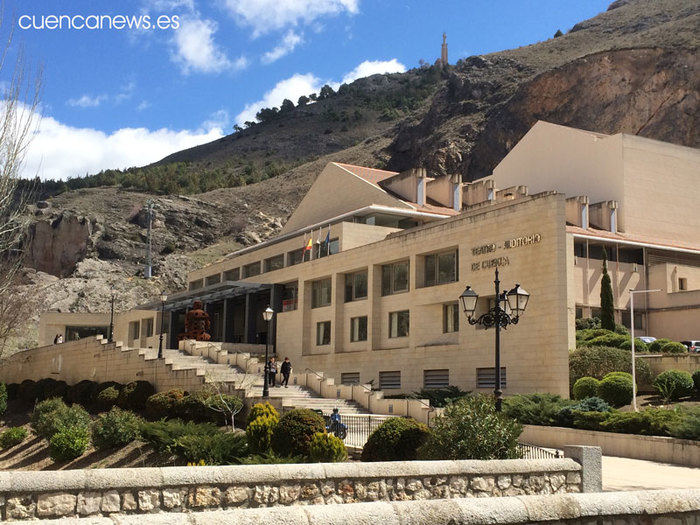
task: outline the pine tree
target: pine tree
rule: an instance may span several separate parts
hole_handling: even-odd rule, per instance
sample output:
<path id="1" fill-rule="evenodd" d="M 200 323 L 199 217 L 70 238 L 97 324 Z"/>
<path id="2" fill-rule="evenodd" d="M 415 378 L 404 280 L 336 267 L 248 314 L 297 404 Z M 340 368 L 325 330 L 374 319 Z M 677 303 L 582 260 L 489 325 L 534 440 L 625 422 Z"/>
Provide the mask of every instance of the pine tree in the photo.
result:
<path id="1" fill-rule="evenodd" d="M 613 291 L 612 290 L 611 280 L 607 270 L 607 253 L 604 249 L 603 256 L 603 265 L 601 283 L 600 299 L 601 309 L 601 328 L 613 331 L 615 330 L 614 309 Z"/>

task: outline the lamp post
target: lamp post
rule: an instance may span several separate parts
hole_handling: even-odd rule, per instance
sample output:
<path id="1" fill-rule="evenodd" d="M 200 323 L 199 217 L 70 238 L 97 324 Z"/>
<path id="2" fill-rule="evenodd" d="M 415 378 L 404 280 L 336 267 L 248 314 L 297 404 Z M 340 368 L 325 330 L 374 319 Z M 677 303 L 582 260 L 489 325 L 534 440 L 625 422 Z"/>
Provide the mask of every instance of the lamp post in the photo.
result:
<path id="1" fill-rule="evenodd" d="M 111 294 L 110 301 L 110 321 L 108 337 L 108 342 L 113 342 L 113 338 L 114 316 L 114 307 L 116 291 L 112 286 L 109 293 Z"/>
<path id="2" fill-rule="evenodd" d="M 270 323 L 272 319 L 275 312 L 269 305 L 263 312 L 263 317 L 267 324 L 267 332 L 265 353 L 264 376 L 263 392 L 262 394 L 263 398 L 269 398 L 269 386 L 268 382 L 269 368 L 269 362 L 268 357 L 269 347 L 270 327 Z"/>
<path id="3" fill-rule="evenodd" d="M 634 318 L 634 293 L 649 293 L 661 291 L 660 289 L 638 290 L 630 289 L 630 322 L 631 344 L 631 354 L 632 362 L 631 366 L 632 376 L 632 387 L 633 391 L 632 408 L 636 413 L 638 410 L 636 399 L 637 392 L 636 385 L 636 373 L 635 350 Z"/>
<path id="4" fill-rule="evenodd" d="M 167 299 L 167 295 L 163 292 L 160 296 L 161 306 L 161 316 L 159 341 L 158 358 L 160 360 L 163 356 L 163 340 L 164 318 L 164 311 L 165 303 Z"/>
<path id="5" fill-rule="evenodd" d="M 499 269 L 495 269 L 495 305 L 475 320 L 474 316 L 479 296 L 469 285 L 459 297 L 460 303 L 470 325 L 481 325 L 487 328 L 495 327 L 495 384 L 494 393 L 496 401 L 496 411 L 501 411 L 502 401 L 500 355 L 500 328 L 506 329 L 508 325 L 518 323 L 520 315 L 524 313 L 530 294 L 517 284 L 509 291 L 500 291 Z"/>

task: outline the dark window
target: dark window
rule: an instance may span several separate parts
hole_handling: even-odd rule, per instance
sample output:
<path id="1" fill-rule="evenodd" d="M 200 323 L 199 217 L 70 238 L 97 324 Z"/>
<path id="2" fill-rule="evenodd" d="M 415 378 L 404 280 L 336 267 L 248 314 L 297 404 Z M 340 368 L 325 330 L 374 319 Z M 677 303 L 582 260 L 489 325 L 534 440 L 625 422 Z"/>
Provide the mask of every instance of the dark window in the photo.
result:
<path id="1" fill-rule="evenodd" d="M 140 321 L 133 321 L 129 323 L 129 335 L 130 339 L 134 340 L 139 338 L 140 336 Z"/>
<path id="2" fill-rule="evenodd" d="M 635 313 L 635 330 L 644 330 L 644 313 L 637 310 Z M 621 313 L 621 321 L 623 325 L 629 329 L 630 327 L 630 310 L 623 310 Z"/>
<path id="3" fill-rule="evenodd" d="M 341 384 L 347 385 L 360 384 L 360 372 L 346 372 L 341 374 Z"/>
<path id="4" fill-rule="evenodd" d="M 242 267 L 243 278 L 246 278 L 259 275 L 261 272 L 261 266 L 259 261 L 252 263 L 246 265 Z"/>
<path id="5" fill-rule="evenodd" d="M 154 319 L 152 318 L 148 318 L 143 320 L 143 324 L 145 333 L 145 337 L 152 337 L 154 333 Z"/>
<path id="6" fill-rule="evenodd" d="M 615 245 L 609 245 L 605 246 L 603 245 L 589 244 L 589 259 L 602 260 L 604 255 L 604 250 L 608 261 L 617 261 L 617 251 Z"/>
<path id="7" fill-rule="evenodd" d="M 459 306 L 457 302 L 443 305 L 443 332 L 448 333 L 459 332 Z"/>
<path id="8" fill-rule="evenodd" d="M 351 331 L 350 338 L 351 342 L 367 341 L 367 316 L 362 316 L 360 317 L 356 317 L 351 319 Z"/>
<path id="9" fill-rule="evenodd" d="M 348 302 L 360 299 L 365 299 L 367 296 L 367 270 L 345 275 L 345 301 Z"/>
<path id="10" fill-rule="evenodd" d="M 575 317 L 576 319 L 580 319 L 583 318 L 583 308 L 581 307 L 576 307 L 575 310 Z"/>
<path id="11" fill-rule="evenodd" d="M 276 256 L 265 259 L 264 264 L 264 272 L 268 272 L 283 268 L 284 266 L 284 256 L 285 255 L 281 254 Z"/>
<path id="12" fill-rule="evenodd" d="M 586 256 L 586 244 L 582 242 L 575 242 L 574 245 L 574 255 L 577 257 L 585 258 Z"/>
<path id="13" fill-rule="evenodd" d="M 205 281 L 207 287 L 208 286 L 209 286 L 220 283 L 221 279 L 221 274 L 216 274 L 214 275 L 208 276 Z"/>
<path id="14" fill-rule="evenodd" d="M 312 282 L 312 308 L 328 306 L 331 304 L 331 293 L 332 287 L 330 278 Z"/>
<path id="15" fill-rule="evenodd" d="M 330 341 L 331 321 L 317 322 L 316 339 L 316 343 L 318 346 L 325 345 L 329 345 Z"/>
<path id="16" fill-rule="evenodd" d="M 432 254 L 425 256 L 425 286 L 433 286 L 439 284 L 451 283 L 457 281 L 457 251 L 451 251 L 439 254 Z"/>
<path id="17" fill-rule="evenodd" d="M 227 281 L 238 281 L 240 278 L 240 268 L 236 268 L 226 271 L 224 274 L 224 280 Z"/>
<path id="18" fill-rule="evenodd" d="M 282 312 L 296 310 L 298 306 L 298 282 L 287 284 L 284 285 L 282 296 Z"/>
<path id="19" fill-rule="evenodd" d="M 408 291 L 409 287 L 409 261 L 404 261 L 382 266 L 382 295 L 388 295 Z"/>
<path id="20" fill-rule="evenodd" d="M 619 261 L 625 263 L 630 263 L 643 264 L 643 250 L 641 249 L 619 248 Z"/>
<path id="21" fill-rule="evenodd" d="M 687 278 L 678 278 L 678 290 L 681 291 L 687 291 L 688 287 L 687 282 Z"/>
<path id="22" fill-rule="evenodd" d="M 424 370 L 424 389 L 432 389 L 443 388 L 449 386 L 449 369 L 438 369 L 436 370 Z"/>
<path id="23" fill-rule="evenodd" d="M 189 290 L 195 290 L 199 289 L 203 287 L 203 279 L 199 279 L 189 283 Z"/>
<path id="24" fill-rule="evenodd" d="M 384 389 L 401 389 L 401 371 L 379 371 L 379 388 L 383 390 Z"/>
<path id="25" fill-rule="evenodd" d="M 389 337 L 392 338 L 405 337 L 409 335 L 409 310 L 402 310 L 404 311 L 391 312 L 389 315 Z"/>
<path id="26" fill-rule="evenodd" d="M 325 238 L 322 242 L 314 244 L 314 259 L 325 257 L 333 254 L 338 253 L 339 244 L 339 240 L 336 238 L 334 239 L 330 239 L 330 243 L 326 243 Z"/>
<path id="27" fill-rule="evenodd" d="M 304 249 L 299 249 L 289 252 L 288 253 L 288 266 L 292 266 L 303 262 L 304 258 Z"/>
<path id="28" fill-rule="evenodd" d="M 495 367 L 488 367 L 486 368 L 477 368 L 477 378 L 476 383 L 477 388 L 495 388 Z M 501 388 L 506 388 L 506 367 L 501 367 Z"/>

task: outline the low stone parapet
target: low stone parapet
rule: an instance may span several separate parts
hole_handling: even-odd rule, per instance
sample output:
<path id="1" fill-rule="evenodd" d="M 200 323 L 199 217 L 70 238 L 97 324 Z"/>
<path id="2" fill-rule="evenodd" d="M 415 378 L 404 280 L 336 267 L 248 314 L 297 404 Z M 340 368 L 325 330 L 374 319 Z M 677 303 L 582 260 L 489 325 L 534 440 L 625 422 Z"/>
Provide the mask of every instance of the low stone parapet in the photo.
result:
<path id="1" fill-rule="evenodd" d="M 571 458 L 539 460 L 445 461 L 264 465 L 242 466 L 136 468 L 30 472 L 0 472 L 0 499 L 3 519 L 9 520 L 165 512 L 183 512 L 276 506 L 345 504 L 374 501 L 429 500 L 449 498 L 575 493 L 583 491 L 585 474 L 581 465 Z"/>

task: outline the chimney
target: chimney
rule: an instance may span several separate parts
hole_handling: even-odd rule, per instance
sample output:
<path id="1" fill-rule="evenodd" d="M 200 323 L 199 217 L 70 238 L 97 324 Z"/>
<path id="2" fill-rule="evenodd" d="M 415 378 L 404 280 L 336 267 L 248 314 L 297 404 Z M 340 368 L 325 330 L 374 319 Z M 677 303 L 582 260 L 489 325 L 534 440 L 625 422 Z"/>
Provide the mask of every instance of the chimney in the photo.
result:
<path id="1" fill-rule="evenodd" d="M 450 177 L 450 180 L 452 188 L 452 209 L 456 211 L 462 211 L 462 199 L 463 193 L 462 188 L 461 175 L 457 174 Z"/>
<path id="2" fill-rule="evenodd" d="M 426 202 L 427 188 L 427 179 L 426 172 L 425 168 L 418 168 L 414 171 L 417 183 L 416 199 L 416 203 L 421 206 L 425 206 Z"/>

